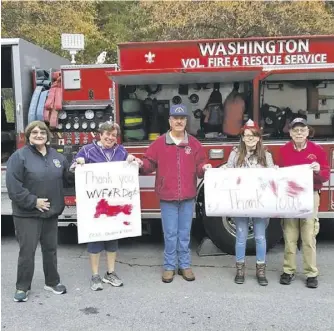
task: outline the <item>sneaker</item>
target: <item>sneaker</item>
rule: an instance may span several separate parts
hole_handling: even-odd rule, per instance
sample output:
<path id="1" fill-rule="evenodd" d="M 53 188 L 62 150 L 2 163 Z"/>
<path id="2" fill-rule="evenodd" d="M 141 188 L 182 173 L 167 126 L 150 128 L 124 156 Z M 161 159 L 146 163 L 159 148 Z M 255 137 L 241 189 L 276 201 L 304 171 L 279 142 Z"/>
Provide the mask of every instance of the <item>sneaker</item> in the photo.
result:
<path id="1" fill-rule="evenodd" d="M 17 302 L 25 302 L 29 299 L 28 298 L 29 291 L 16 290 L 15 294 L 14 295 L 14 301 Z"/>
<path id="2" fill-rule="evenodd" d="M 102 280 L 104 283 L 108 283 L 115 287 L 118 287 L 123 286 L 123 283 L 121 279 L 119 278 L 115 272 L 110 273 L 106 272 Z"/>
<path id="3" fill-rule="evenodd" d="M 317 277 L 308 277 L 306 280 L 306 286 L 309 288 L 317 288 L 318 286 L 318 281 Z"/>
<path id="4" fill-rule="evenodd" d="M 295 279 L 295 275 L 294 274 L 290 274 L 284 273 L 280 276 L 280 284 L 286 285 L 290 285 L 293 280 Z"/>
<path id="5" fill-rule="evenodd" d="M 59 294 L 57 295 L 64 294 L 67 292 L 67 291 L 65 286 L 59 283 L 58 285 L 54 286 L 49 286 L 45 285 L 44 288 L 45 290 L 53 292 L 55 294 Z"/>
<path id="6" fill-rule="evenodd" d="M 93 275 L 91 279 L 91 288 L 94 292 L 95 291 L 103 290 L 102 280 L 100 276 L 101 275 Z"/>

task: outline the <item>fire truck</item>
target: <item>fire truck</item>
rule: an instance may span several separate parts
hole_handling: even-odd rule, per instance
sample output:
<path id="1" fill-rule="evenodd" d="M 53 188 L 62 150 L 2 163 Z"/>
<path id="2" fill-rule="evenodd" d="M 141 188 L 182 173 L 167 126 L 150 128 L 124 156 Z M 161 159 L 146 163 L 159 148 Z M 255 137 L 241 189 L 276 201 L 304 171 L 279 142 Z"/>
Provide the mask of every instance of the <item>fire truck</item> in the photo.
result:
<path id="1" fill-rule="evenodd" d="M 143 42 L 122 43 L 118 45 L 118 64 L 60 65 L 61 82 L 58 86 L 61 106 L 57 111 L 57 121 L 52 127 L 53 136 L 52 145 L 71 161 L 80 147 L 95 139 L 98 125 L 106 120 L 116 121 L 122 128 L 121 142 L 131 154 L 141 158 L 151 142 L 168 130 L 168 111 L 171 104 L 186 104 L 190 114 L 187 126 L 188 132 L 198 138 L 206 150 L 208 158 L 213 167 L 221 167 L 226 163 L 231 150 L 239 141 L 238 132 L 241 123 L 251 118 L 263 127 L 264 143 L 276 161 L 279 148 L 289 140 L 288 123 L 296 117 L 305 117 L 313 130 L 311 139 L 325 148 L 331 167 L 331 177 L 322 189 L 319 217 L 329 224 L 334 222 L 334 35 L 325 36 L 271 37 L 260 38 Z M 195 222 L 222 252 L 234 254 L 235 228 L 233 217 L 207 217 L 205 212 L 204 181 L 199 179 L 194 216 Z M 153 224 L 161 219 L 159 202 L 154 190 L 155 174 L 140 176 L 141 202 L 143 224 Z M 75 225 L 76 214 L 74 190 L 69 190 L 65 199 L 66 207 L 59 220 L 59 226 Z M 280 221 L 274 218 L 268 223 L 267 232 L 268 248 L 273 247 L 282 237 Z M 225 102 L 237 94 L 244 99 L 245 107 L 243 111 L 224 113 Z M 248 253 L 252 254 L 255 250 L 254 236 L 250 219 Z M 16 131 L 18 148 L 24 143 L 22 127 Z M 208 107 L 215 115 L 208 115 Z"/>

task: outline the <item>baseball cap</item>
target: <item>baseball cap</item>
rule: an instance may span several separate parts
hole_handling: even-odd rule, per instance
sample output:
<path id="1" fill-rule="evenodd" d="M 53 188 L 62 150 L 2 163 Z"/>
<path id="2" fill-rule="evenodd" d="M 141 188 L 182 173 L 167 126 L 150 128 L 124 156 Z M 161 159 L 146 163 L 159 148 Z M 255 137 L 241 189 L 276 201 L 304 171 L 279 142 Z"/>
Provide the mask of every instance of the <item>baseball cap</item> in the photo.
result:
<path id="1" fill-rule="evenodd" d="M 297 125 L 303 126 L 307 126 L 307 121 L 303 118 L 295 118 L 290 124 L 290 128 L 292 128 L 296 126 Z"/>
<path id="2" fill-rule="evenodd" d="M 172 105 L 170 108 L 169 116 L 188 116 L 187 109 L 185 105 L 181 104 L 176 104 L 178 105 Z"/>
<path id="3" fill-rule="evenodd" d="M 258 125 L 257 123 L 250 119 L 244 124 L 244 125 L 241 129 L 240 134 L 242 135 L 246 129 L 255 130 L 259 132 L 260 134 L 261 130 Z"/>

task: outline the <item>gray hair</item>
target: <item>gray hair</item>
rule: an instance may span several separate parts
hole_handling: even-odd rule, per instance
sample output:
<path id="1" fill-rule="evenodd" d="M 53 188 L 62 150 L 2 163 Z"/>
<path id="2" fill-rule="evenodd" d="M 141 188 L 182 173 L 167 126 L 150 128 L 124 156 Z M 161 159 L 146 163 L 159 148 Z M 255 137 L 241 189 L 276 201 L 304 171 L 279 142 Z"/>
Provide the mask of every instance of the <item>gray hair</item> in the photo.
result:
<path id="1" fill-rule="evenodd" d="M 118 124 L 111 121 L 105 121 L 107 122 L 102 123 L 98 130 L 99 133 L 102 134 L 106 131 L 110 132 L 116 130 L 117 132 L 117 136 L 120 136 L 121 132 L 120 127 Z"/>

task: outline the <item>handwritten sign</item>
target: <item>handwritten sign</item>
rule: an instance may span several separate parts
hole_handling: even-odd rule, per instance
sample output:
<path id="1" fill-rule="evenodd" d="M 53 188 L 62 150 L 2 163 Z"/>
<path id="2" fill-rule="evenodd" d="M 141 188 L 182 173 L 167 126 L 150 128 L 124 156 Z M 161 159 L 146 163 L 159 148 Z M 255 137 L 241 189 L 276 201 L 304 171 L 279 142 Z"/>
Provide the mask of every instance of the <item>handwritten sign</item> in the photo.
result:
<path id="1" fill-rule="evenodd" d="M 127 162 L 113 162 L 109 163 L 103 163 L 87 164 L 83 166 L 77 166 L 75 174 L 76 195 L 77 213 L 78 239 L 79 243 L 111 240 L 129 237 L 141 236 L 141 215 L 138 166 Z"/>
<path id="2" fill-rule="evenodd" d="M 313 212 L 313 173 L 309 166 L 303 165 L 277 169 L 269 168 L 235 168 L 231 169 L 217 168 L 207 170 L 205 174 L 205 197 L 206 215 L 211 216 L 254 217 L 291 218 L 305 218 L 311 216 Z"/>

